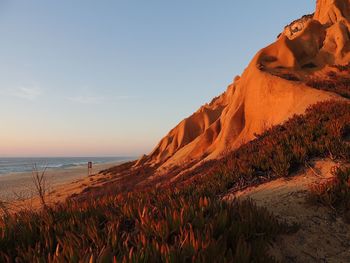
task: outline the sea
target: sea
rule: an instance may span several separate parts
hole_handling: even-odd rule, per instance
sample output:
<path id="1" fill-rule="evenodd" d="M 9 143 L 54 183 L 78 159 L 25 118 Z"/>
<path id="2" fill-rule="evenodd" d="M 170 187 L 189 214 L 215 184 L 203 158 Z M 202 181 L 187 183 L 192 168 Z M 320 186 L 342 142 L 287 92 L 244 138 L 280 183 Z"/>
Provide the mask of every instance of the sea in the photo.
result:
<path id="1" fill-rule="evenodd" d="M 115 162 L 119 162 L 128 161 L 136 158 L 126 157 L 60 157 L 30 158 L 0 158 L 0 176 L 6 174 L 12 173 L 31 172 L 35 166 L 40 170 L 47 168 L 48 169 L 62 169 L 71 168 L 87 164 L 88 162 L 92 162 L 94 164 L 101 164 Z"/>

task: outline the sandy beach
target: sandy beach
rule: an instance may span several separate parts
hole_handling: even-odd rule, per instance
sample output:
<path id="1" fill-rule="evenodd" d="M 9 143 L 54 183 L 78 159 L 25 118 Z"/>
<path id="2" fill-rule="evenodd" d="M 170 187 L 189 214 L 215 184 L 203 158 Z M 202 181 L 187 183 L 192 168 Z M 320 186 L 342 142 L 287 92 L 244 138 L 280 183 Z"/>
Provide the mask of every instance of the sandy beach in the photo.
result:
<path id="1" fill-rule="evenodd" d="M 21 173 L 15 173 L 3 175 L 0 175 L 0 200 L 11 202 L 35 197 L 35 189 L 32 176 L 32 172 L 25 172 Z M 50 192 L 58 193 L 62 191 L 61 195 L 69 189 L 73 188 L 77 188 L 77 185 L 81 185 L 85 180 L 89 181 L 87 165 L 83 165 L 70 168 L 62 169 L 48 169 L 45 173 L 45 177 L 47 182 L 47 186 Z M 96 174 L 100 171 L 122 163 L 125 161 L 118 161 L 114 162 L 99 164 L 94 164 L 92 169 L 91 174 Z"/>

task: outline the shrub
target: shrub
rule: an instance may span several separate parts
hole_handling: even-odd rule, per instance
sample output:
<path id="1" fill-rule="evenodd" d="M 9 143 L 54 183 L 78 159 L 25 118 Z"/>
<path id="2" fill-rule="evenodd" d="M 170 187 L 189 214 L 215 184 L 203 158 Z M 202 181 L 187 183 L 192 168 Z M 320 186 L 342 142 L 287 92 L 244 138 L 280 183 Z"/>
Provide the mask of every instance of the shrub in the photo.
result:
<path id="1" fill-rule="evenodd" d="M 350 79 L 348 78 L 340 77 L 340 76 L 336 78 L 333 76 L 329 76 L 331 78 L 328 80 L 314 78 L 309 80 L 305 83 L 309 86 L 316 89 L 323 90 L 336 93 L 343 97 L 348 98 L 350 98 Z"/>
<path id="2" fill-rule="evenodd" d="M 336 68 L 342 72 L 347 71 L 349 71 L 350 69 L 350 63 L 349 63 L 345 65 L 335 65 L 332 67 Z"/>
<path id="3" fill-rule="evenodd" d="M 331 208 L 338 213 L 344 214 L 350 224 L 350 213 L 349 215 L 350 207 L 350 167 L 335 167 L 332 172 L 333 178 L 321 183 L 317 183 L 310 186 L 310 197 L 312 201 L 319 203 Z"/>

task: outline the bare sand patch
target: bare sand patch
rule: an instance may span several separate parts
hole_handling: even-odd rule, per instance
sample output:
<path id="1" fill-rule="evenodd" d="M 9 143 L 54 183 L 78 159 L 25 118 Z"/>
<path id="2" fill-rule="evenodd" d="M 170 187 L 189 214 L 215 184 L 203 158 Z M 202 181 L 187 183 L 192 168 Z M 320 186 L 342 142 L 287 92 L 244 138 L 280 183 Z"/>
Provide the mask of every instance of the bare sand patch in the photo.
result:
<path id="1" fill-rule="evenodd" d="M 338 164 L 330 160 L 317 160 L 310 167 L 300 172 L 296 176 L 289 178 L 282 178 L 268 183 L 253 187 L 226 197 L 227 199 L 240 198 L 250 198 L 255 201 L 257 205 L 265 207 L 272 212 L 281 220 L 285 221 L 290 224 L 297 224 L 301 227 L 296 233 L 288 235 L 279 236 L 271 248 L 271 253 L 282 262 L 349 262 L 350 256 L 350 225 L 345 223 L 341 217 L 337 217 L 330 209 L 312 204 L 308 199 L 309 189 L 309 185 L 326 180 L 332 177 L 331 169 Z"/>

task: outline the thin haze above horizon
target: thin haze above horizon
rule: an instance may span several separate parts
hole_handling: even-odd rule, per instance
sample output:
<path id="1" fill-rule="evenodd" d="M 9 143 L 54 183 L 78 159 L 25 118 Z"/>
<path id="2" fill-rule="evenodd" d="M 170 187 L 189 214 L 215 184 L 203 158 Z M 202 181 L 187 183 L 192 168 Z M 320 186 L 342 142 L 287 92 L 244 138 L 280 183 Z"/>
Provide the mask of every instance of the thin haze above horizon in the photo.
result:
<path id="1" fill-rule="evenodd" d="M 100 2 L 89 0 L 81 1 L 41 1 L 0 0 L 0 118 L 1 122 L 0 141 L 0 156 L 134 156 L 149 152 L 164 135 L 180 121 L 191 114 L 204 104 L 224 91 L 235 75 L 240 75 L 258 50 L 274 41 L 285 25 L 305 14 L 313 12 L 316 0 L 279 1 L 275 0 L 231 1 L 226 0 L 218 2 L 206 0 L 180 1 L 106 1 Z"/>

